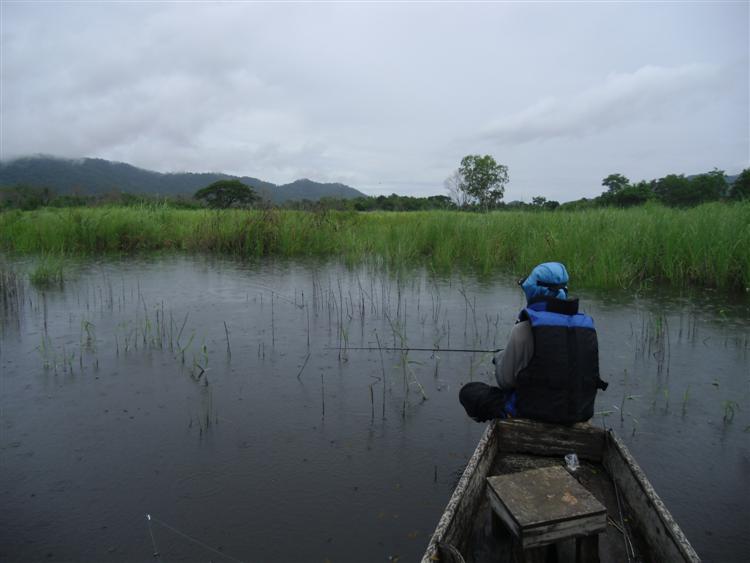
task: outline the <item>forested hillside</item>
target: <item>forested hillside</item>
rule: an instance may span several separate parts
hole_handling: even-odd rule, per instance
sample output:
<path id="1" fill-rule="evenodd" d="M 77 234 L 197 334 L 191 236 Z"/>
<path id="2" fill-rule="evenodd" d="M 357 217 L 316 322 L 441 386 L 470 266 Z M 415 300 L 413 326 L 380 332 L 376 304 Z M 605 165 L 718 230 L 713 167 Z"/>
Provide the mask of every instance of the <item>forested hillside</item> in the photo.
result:
<path id="1" fill-rule="evenodd" d="M 263 197 L 276 203 L 305 199 L 315 201 L 322 197 L 353 198 L 365 195 L 347 185 L 332 183 L 328 184 L 302 179 L 281 186 L 252 177 L 240 177 L 219 173 L 163 173 L 142 169 L 128 164 L 99 159 L 88 159 L 72 160 L 40 156 L 23 158 L 0 163 L 0 188 L 22 185 L 40 188 L 49 188 L 60 194 L 75 194 L 84 195 L 103 194 L 114 191 L 137 194 L 160 195 L 164 196 L 191 195 L 196 191 L 220 179 L 237 179 L 253 188 Z"/>

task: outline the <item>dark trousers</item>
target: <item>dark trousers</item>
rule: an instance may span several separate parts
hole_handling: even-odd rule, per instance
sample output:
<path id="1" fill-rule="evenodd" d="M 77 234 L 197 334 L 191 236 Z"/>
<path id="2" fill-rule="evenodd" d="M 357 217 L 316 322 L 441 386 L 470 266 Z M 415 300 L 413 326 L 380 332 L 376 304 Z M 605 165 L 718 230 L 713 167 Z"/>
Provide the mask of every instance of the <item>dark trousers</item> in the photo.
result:
<path id="1" fill-rule="evenodd" d="M 459 392 L 459 400 L 469 416 L 478 422 L 484 422 L 491 419 L 506 417 L 505 406 L 513 391 L 503 391 L 499 387 L 491 386 L 481 382 L 471 382 L 464 385 Z"/>

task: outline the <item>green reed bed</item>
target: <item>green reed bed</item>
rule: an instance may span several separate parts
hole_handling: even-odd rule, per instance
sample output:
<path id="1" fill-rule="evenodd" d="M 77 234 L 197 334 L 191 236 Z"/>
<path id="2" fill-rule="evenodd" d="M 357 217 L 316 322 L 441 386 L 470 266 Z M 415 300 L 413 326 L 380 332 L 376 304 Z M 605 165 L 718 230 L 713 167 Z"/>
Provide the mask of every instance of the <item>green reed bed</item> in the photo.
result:
<path id="1" fill-rule="evenodd" d="M 156 206 L 65 209 L 46 209 L 29 212 L 7 212 L 0 215 L 0 247 L 8 251 L 30 253 L 87 254 L 171 249 L 232 254 L 242 256 L 336 256 L 352 263 L 374 259 L 392 266 L 423 264 L 441 273 L 464 267 L 484 276 L 500 270 L 522 274 L 541 261 L 557 260 L 565 262 L 579 284 L 594 287 L 636 287 L 652 283 L 668 283 L 678 286 L 701 286 L 746 292 L 750 284 L 750 203 L 726 204 L 714 203 L 687 210 L 669 209 L 654 204 L 636 209 L 599 209 L 574 212 L 499 212 L 483 214 L 436 211 L 408 213 L 311 212 L 266 210 L 179 210 Z"/>
<path id="2" fill-rule="evenodd" d="M 54 287 L 62 287 L 64 283 L 64 268 L 63 257 L 56 255 L 45 255 L 39 260 L 29 275 L 30 282 L 36 287 L 40 289 L 46 289 Z"/>

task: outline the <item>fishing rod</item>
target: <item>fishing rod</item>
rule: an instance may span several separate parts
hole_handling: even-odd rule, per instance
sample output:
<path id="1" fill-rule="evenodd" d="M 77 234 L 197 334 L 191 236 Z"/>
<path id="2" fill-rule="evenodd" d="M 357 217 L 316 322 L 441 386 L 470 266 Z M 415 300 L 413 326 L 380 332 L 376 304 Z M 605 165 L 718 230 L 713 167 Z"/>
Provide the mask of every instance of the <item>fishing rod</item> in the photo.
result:
<path id="1" fill-rule="evenodd" d="M 408 347 L 350 347 L 326 347 L 323 349 L 332 350 L 344 350 L 367 351 L 412 351 L 435 352 L 453 352 L 476 353 L 496 353 L 504 350 L 503 348 L 493 349 L 466 349 L 444 348 L 430 348 Z"/>

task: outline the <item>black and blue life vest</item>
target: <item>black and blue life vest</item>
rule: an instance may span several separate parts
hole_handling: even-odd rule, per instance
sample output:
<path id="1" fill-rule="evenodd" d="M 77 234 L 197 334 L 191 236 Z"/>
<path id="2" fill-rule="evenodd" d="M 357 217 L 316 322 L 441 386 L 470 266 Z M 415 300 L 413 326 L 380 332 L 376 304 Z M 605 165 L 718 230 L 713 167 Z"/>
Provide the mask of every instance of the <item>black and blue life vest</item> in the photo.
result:
<path id="1" fill-rule="evenodd" d="M 549 422 L 567 424 L 589 420 L 593 415 L 595 397 L 598 389 L 606 390 L 607 384 L 600 379 L 598 357 L 598 342 L 593 320 L 590 316 L 578 312 L 578 300 L 566 300 L 545 297 L 536 299 L 520 312 L 519 321 L 529 321 L 532 329 L 534 344 L 534 353 L 528 365 L 519 372 L 517 379 L 517 408 L 519 416 Z"/>

